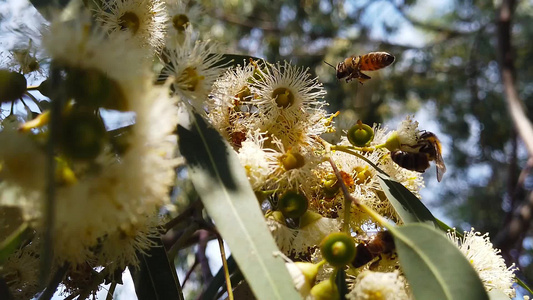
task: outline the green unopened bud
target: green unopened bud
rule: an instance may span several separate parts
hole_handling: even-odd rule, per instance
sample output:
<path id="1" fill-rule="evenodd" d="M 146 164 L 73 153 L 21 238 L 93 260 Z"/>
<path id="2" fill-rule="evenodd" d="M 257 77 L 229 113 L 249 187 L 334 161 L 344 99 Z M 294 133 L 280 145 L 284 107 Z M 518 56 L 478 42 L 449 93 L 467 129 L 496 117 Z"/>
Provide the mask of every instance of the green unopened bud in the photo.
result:
<path id="1" fill-rule="evenodd" d="M 286 225 L 285 217 L 282 213 L 281 211 L 272 211 L 270 214 L 271 217 L 277 222 L 281 224 Z"/>
<path id="2" fill-rule="evenodd" d="M 91 112 L 77 111 L 69 114 L 63 119 L 61 135 L 61 148 L 68 158 L 80 160 L 90 160 L 96 158 L 101 152 L 104 146 L 106 139 L 106 130 L 103 122 L 100 117 Z"/>
<path id="3" fill-rule="evenodd" d="M 333 281 L 329 280 L 325 280 L 317 284 L 311 289 L 310 293 L 314 298 L 316 300 L 336 300 L 340 299 L 340 295 L 338 289 L 336 285 Z"/>
<path id="4" fill-rule="evenodd" d="M 385 147 L 390 151 L 394 151 L 400 149 L 401 145 L 399 140 L 398 135 L 396 131 L 393 131 L 385 143 Z"/>
<path id="5" fill-rule="evenodd" d="M 355 126 L 350 128 L 347 134 L 348 139 L 351 144 L 357 147 L 364 147 L 369 145 L 373 141 L 374 135 L 374 130 L 369 125 L 363 124 L 360 119 Z"/>
<path id="6" fill-rule="evenodd" d="M 288 152 L 281 157 L 281 162 L 285 170 L 289 170 L 296 169 L 303 167 L 305 164 L 305 159 L 301 154 Z"/>
<path id="7" fill-rule="evenodd" d="M 73 68 L 68 70 L 65 82 L 67 89 L 68 96 L 74 98 L 77 104 L 91 108 L 97 108 L 101 107 L 114 110 L 125 111 L 128 109 L 127 101 L 118 83 L 99 70 L 93 69 L 77 69 Z"/>
<path id="8" fill-rule="evenodd" d="M 315 212 L 307 210 L 300 218 L 299 228 L 304 228 L 314 223 L 320 219 L 324 217 L 323 216 Z"/>
<path id="9" fill-rule="evenodd" d="M 320 246 L 321 252 L 325 260 L 331 265 L 335 267 L 342 267 L 348 264 L 355 258 L 356 252 L 356 248 L 355 243 L 351 236 L 347 234 L 342 232 L 332 233 L 325 237 Z"/>
<path id="10" fill-rule="evenodd" d="M 278 204 L 278 208 L 286 218 L 298 218 L 302 216 L 306 212 L 308 208 L 308 201 L 305 196 L 294 191 L 289 191 L 284 194 L 280 197 Z"/>
<path id="11" fill-rule="evenodd" d="M 297 262 L 293 263 L 295 264 L 305 277 L 306 281 L 310 283 L 310 285 L 313 285 L 317 276 L 320 265 L 308 262 Z"/>
<path id="12" fill-rule="evenodd" d="M 0 102 L 8 102 L 16 100 L 22 97 L 24 93 L 27 89 L 27 83 L 26 78 L 22 74 L 15 72 L 10 71 L 6 69 L 0 69 Z"/>

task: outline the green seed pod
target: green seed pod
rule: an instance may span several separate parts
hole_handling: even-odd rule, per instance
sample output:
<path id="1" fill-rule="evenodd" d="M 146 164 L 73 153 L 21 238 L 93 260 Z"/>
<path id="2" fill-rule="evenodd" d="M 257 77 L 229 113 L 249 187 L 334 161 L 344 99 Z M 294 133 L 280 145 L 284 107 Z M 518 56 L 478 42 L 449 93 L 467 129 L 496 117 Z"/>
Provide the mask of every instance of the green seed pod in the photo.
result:
<path id="1" fill-rule="evenodd" d="M 337 287 L 335 283 L 330 280 L 325 280 L 317 284 L 311 289 L 310 293 L 314 298 L 312 299 L 319 300 L 336 300 L 340 299 L 340 295 Z"/>
<path id="2" fill-rule="evenodd" d="M 280 197 L 278 204 L 278 210 L 281 211 L 284 216 L 288 218 L 298 218 L 302 216 L 306 212 L 308 208 L 308 200 L 305 196 L 294 191 L 289 191 L 284 194 Z"/>
<path id="3" fill-rule="evenodd" d="M 373 141 L 374 135 L 374 130 L 369 125 L 363 124 L 360 119 L 355 126 L 350 128 L 347 134 L 348 139 L 351 144 L 357 147 L 364 147 L 369 145 Z"/>
<path id="4" fill-rule="evenodd" d="M 321 243 L 320 247 L 322 255 L 327 262 L 331 265 L 335 267 L 342 267 L 348 264 L 355 258 L 356 254 L 356 248 L 355 243 L 351 236 L 343 232 L 338 232 L 336 233 L 332 233 L 325 237 Z"/>
<path id="5" fill-rule="evenodd" d="M 15 72 L 10 71 L 6 69 L 0 69 L 0 102 L 10 102 L 18 99 L 22 97 L 24 93 L 27 89 L 27 83 L 26 78 L 22 74 Z"/>
<path id="6" fill-rule="evenodd" d="M 125 111 L 128 109 L 127 101 L 118 83 L 100 71 L 95 69 L 80 69 L 72 68 L 67 71 L 67 76 L 65 81 L 65 85 L 67 89 L 68 96 L 74 98 L 77 104 L 91 108 L 99 108 L 101 107 L 114 110 Z"/>
<path id="7" fill-rule="evenodd" d="M 101 152 L 107 139 L 105 126 L 101 118 L 93 113 L 85 111 L 74 111 L 64 117 L 61 129 L 61 148 L 67 158 L 79 160 L 91 160 L 97 157 Z"/>
<path id="8" fill-rule="evenodd" d="M 395 131 L 393 131 L 388 138 L 385 143 L 385 146 L 388 150 L 393 151 L 400 149 L 401 144 L 400 143 L 398 136 L 398 133 Z"/>
<path id="9" fill-rule="evenodd" d="M 301 154 L 297 153 L 293 153 L 289 152 L 290 153 L 287 153 L 281 157 L 281 162 L 285 170 L 289 170 L 296 169 L 303 167 L 305 164 L 305 159 Z"/>

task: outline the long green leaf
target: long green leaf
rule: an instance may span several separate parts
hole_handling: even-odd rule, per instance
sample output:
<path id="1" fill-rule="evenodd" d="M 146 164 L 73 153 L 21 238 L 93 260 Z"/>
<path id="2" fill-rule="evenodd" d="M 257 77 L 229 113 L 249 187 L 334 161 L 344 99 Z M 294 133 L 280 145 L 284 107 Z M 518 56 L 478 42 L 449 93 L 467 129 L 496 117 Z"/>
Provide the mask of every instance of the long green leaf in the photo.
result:
<path id="1" fill-rule="evenodd" d="M 181 287 L 179 283 L 174 265 L 169 260 L 165 249 L 160 238 L 154 238 L 155 246 L 152 246 L 146 254 L 139 253 L 140 265 L 139 269 L 130 266 L 129 269 L 133 279 L 137 296 L 139 300 L 163 300 L 170 299 L 183 300 L 184 298 L 181 291 Z"/>
<path id="2" fill-rule="evenodd" d="M 523 281 L 520 278 L 516 277 L 515 278 L 515 282 L 520 286 L 525 289 L 531 294 L 533 295 L 533 292 L 531 288 Z"/>
<path id="3" fill-rule="evenodd" d="M 482 300 L 489 299 L 479 276 L 467 259 L 443 233 L 428 225 L 419 223 L 389 228 L 394 237 L 400 263 L 416 299 L 453 300 Z"/>
<path id="4" fill-rule="evenodd" d="M 9 256 L 14 252 L 22 245 L 24 241 L 28 239 L 31 234 L 31 231 L 27 223 L 23 223 L 12 233 L 4 240 L 0 242 L 0 264 L 6 261 Z"/>
<path id="5" fill-rule="evenodd" d="M 275 257 L 274 254 L 278 249 L 266 225 L 257 200 L 243 169 L 234 151 L 216 130 L 208 126 L 201 116 L 194 114 L 182 120 L 178 126 L 178 131 L 180 151 L 186 159 L 189 165 L 189 174 L 196 189 L 201 198 L 208 213 L 231 250 L 232 254 L 244 276 L 258 299 L 299 299 L 290 276 L 281 257 Z"/>
<path id="6" fill-rule="evenodd" d="M 377 176 L 381 187 L 383 191 L 403 222 L 404 224 L 413 223 L 419 223 L 419 222 L 432 224 L 436 227 L 439 226 L 434 216 L 420 200 L 404 186 L 400 183 L 383 174 L 378 174 Z"/>

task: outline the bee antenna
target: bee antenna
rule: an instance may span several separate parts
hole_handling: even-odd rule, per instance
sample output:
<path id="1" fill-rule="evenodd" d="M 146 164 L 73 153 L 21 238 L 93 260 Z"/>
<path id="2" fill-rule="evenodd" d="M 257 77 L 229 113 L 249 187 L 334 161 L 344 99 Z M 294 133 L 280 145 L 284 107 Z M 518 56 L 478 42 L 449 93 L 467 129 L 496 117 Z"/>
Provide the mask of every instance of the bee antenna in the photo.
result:
<path id="1" fill-rule="evenodd" d="M 335 69 L 336 69 L 336 67 L 325 61 L 323 62 L 328 65 L 329 66 L 330 66 Z"/>

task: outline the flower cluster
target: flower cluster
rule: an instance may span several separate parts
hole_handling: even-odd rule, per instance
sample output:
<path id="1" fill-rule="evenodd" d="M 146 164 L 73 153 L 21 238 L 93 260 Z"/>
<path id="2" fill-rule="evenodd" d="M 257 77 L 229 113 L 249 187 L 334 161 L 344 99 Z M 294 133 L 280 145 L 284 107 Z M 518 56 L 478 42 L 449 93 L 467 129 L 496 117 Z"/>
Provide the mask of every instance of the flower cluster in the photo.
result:
<path id="1" fill-rule="evenodd" d="M 15 103 L 20 98 L 32 98 L 41 111 L 37 116 L 17 117 L 12 113 L 1 121 L 0 140 L 0 215 L 14 210 L 19 218 L 0 220 L 0 228 L 12 228 L 21 223 L 29 225 L 32 236 L 1 263 L 0 275 L 16 299 L 29 298 L 39 291 L 38 267 L 40 251 L 48 229 L 53 233 L 52 270 L 68 267 L 64 284 L 71 292 L 79 291 L 97 268 L 106 269 L 110 278 L 128 266 L 139 266 L 138 255 L 153 246 L 162 224 L 161 208 L 170 205 L 169 192 L 175 183 L 177 159 L 175 134 L 180 108 L 197 114 L 206 119 L 234 149 L 263 210 L 266 223 L 302 296 L 308 299 L 337 299 L 340 293 L 335 282 L 336 273 L 342 268 L 347 273 L 348 299 L 412 299 L 412 293 L 400 266 L 391 231 L 376 215 L 395 225 L 403 226 L 401 218 L 382 187 L 383 176 L 401 183 L 417 202 L 424 184 L 421 175 L 432 163 L 436 164 L 439 181 L 445 170 L 439 141 L 433 134 L 418 128 L 419 123 L 408 116 L 394 131 L 375 123 L 372 127 L 359 121 L 335 144 L 326 141 L 322 134 L 334 132 L 334 119 L 339 115 L 326 112 L 326 90 L 310 70 L 285 61 L 273 63 L 254 59 L 232 62 L 219 53 L 219 45 L 208 40 L 199 40 L 196 22 L 201 12 L 199 5 L 180 0 L 108 0 L 90 8 L 71 9 L 68 13 L 58 13 L 43 29 L 40 43 L 50 64 L 50 76 L 38 88 L 47 99 L 39 102 L 26 88 L 25 75 L 40 70 L 33 48 L 13 53 L 15 65 L 0 72 L 11 83 L 9 92 L 2 91 L 2 102 Z M 451 233 L 448 238 L 456 244 L 478 273 L 487 291 L 500 290 L 513 297 L 513 267 L 507 267 L 486 236 L 471 230 L 462 239 Z M 126 115 L 131 119 L 120 128 L 110 128 L 111 120 Z M 47 209 L 52 202 L 55 212 L 51 222 Z M 153 74 L 154 65 L 163 65 L 157 74 Z"/>

